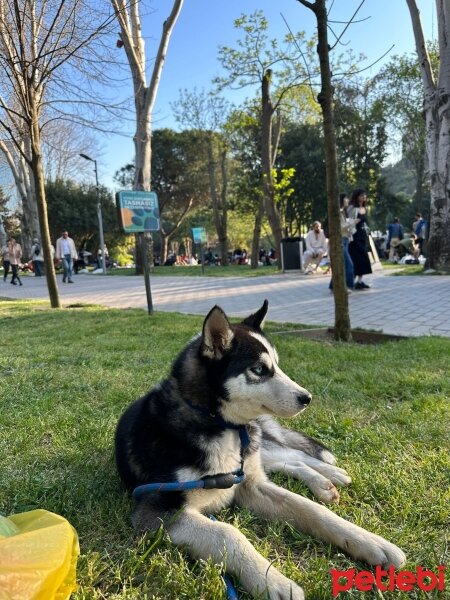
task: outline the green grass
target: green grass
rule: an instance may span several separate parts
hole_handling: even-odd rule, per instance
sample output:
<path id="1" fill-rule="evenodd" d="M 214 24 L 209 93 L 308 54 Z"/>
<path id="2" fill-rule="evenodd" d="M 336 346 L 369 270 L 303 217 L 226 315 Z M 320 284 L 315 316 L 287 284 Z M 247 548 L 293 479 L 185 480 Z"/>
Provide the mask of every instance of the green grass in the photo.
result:
<path id="1" fill-rule="evenodd" d="M 0 512 L 5 515 L 40 507 L 66 516 L 78 531 L 81 549 L 77 577 L 79 586 L 74 600 L 166 600 L 191 599 L 220 600 L 225 598 L 219 569 L 207 561 L 194 561 L 181 549 L 172 546 L 164 534 L 135 536 L 129 522 L 131 503 L 116 474 L 113 456 L 113 439 L 116 422 L 125 407 L 165 376 L 175 355 L 201 326 L 201 317 L 162 313 L 148 317 L 144 311 L 93 307 L 51 311 L 39 302 L 0 302 L 0 319 L 2 340 L 0 406 Z M 267 329 L 278 349 L 281 366 L 292 377 L 312 392 L 315 400 L 303 416 L 289 423 L 328 444 L 353 478 L 353 484 L 341 492 L 341 504 L 331 510 L 397 543 L 408 554 L 408 569 L 449 564 L 448 540 L 450 516 L 450 387 L 448 363 L 449 339 L 427 337 L 371 346 L 322 343 L 274 333 L 284 328 L 269 322 Z M 285 574 L 301 584 L 310 600 L 330 600 L 332 591 L 329 569 L 368 568 L 362 563 L 356 563 L 335 548 L 293 530 L 287 523 L 268 523 L 244 510 L 227 509 L 215 516 L 235 525 Z M 384 600 L 448 598 L 450 593 L 426 594 L 415 592 L 383 592 Z M 299 482 L 276 475 L 276 482 L 311 498 L 309 491 Z M 342 594 L 340 598 L 380 599 L 376 592 L 359 593 Z M 240 589 L 240 599 L 249 599 Z"/>
<path id="2" fill-rule="evenodd" d="M 279 272 L 275 265 L 258 267 L 257 269 L 252 269 L 247 265 L 230 265 L 226 267 L 222 266 L 205 266 L 203 274 L 201 266 L 162 266 L 154 267 L 151 272 L 151 276 L 196 276 L 219 277 L 254 277 L 274 274 Z M 123 275 L 130 276 L 135 275 L 135 268 L 130 269 L 108 269 L 107 275 Z"/>
<path id="3" fill-rule="evenodd" d="M 431 276 L 433 275 L 438 276 L 445 275 L 448 273 L 437 271 L 430 273 L 425 272 L 424 266 L 419 264 L 409 265 L 390 263 L 383 260 L 382 264 L 383 270 L 391 271 L 390 275 L 395 276 L 404 276 L 408 275 L 419 276 Z"/>

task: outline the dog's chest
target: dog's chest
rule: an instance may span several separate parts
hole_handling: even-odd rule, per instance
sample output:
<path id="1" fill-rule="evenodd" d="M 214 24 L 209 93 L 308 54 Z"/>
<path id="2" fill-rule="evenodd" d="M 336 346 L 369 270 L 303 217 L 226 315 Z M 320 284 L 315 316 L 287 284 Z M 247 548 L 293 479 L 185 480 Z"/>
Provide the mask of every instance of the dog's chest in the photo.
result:
<path id="1" fill-rule="evenodd" d="M 205 466 L 204 470 L 193 468 L 185 467 L 177 471 L 177 480 L 184 481 L 192 479 L 198 479 L 206 475 L 215 475 L 225 473 L 231 473 L 239 469 L 241 465 L 240 453 L 241 451 L 241 446 L 238 432 L 234 430 L 226 430 L 219 436 L 212 438 L 200 437 L 198 444 L 204 455 L 204 462 Z M 196 490 L 187 493 L 187 504 L 201 511 L 214 511 L 228 505 L 233 501 L 234 495 L 234 487 L 227 489 Z"/>
<path id="2" fill-rule="evenodd" d="M 206 469 L 206 474 L 212 475 L 220 473 L 227 473 L 235 471 L 240 467 L 241 456 L 241 445 L 239 435 L 236 430 L 225 430 L 221 435 L 211 439 L 206 437 L 200 438 L 199 445 L 204 452 Z"/>

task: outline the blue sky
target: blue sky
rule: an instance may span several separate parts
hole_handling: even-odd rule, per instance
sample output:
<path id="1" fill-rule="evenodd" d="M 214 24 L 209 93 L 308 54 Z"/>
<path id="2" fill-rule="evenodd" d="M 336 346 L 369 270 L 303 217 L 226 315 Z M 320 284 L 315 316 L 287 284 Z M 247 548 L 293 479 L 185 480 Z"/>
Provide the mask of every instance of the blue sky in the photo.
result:
<path id="1" fill-rule="evenodd" d="M 295 0 L 221 0 L 186 0 L 171 39 L 166 64 L 163 72 L 153 117 L 154 127 L 176 127 L 171 112 L 170 103 L 177 100 L 180 89 L 210 89 L 212 77 L 219 73 L 217 50 L 220 45 L 233 46 L 238 34 L 233 25 L 234 20 L 243 13 L 249 14 L 259 9 L 263 11 L 269 22 L 269 37 L 283 37 L 287 32 L 283 16 L 293 31 L 305 31 L 308 38 L 315 33 L 315 18 L 312 12 Z M 364 53 L 367 57 L 367 65 L 374 62 L 395 44 L 385 61 L 394 55 L 415 51 L 411 22 L 406 0 L 366 0 L 357 17 L 362 22 L 353 24 L 347 31 L 342 41 L 357 54 Z M 112 135 L 104 144 L 104 153 L 98 158 L 100 182 L 111 187 L 116 187 L 111 178 L 115 171 L 133 158 L 132 130 L 129 139 Z M 143 19 L 143 33 L 146 38 L 147 57 L 151 66 L 151 57 L 155 55 L 163 20 L 169 15 L 172 4 L 172 0 L 155 0 L 151 3 L 152 13 Z M 436 36 L 437 27 L 434 0 L 417 0 L 426 37 L 430 39 Z M 361 0 L 334 0 L 329 20 L 347 21 L 359 5 Z M 238 102 L 240 98 L 229 91 L 228 97 L 230 101 Z M 339 34 L 344 25 L 334 24 L 333 29 Z M 380 68 L 380 63 L 373 68 L 374 73 Z"/>

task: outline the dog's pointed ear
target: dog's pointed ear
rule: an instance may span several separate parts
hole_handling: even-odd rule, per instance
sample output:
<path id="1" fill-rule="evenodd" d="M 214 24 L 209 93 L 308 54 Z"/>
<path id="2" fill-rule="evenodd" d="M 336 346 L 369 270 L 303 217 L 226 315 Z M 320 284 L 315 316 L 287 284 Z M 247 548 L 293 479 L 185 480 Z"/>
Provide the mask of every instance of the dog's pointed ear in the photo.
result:
<path id="1" fill-rule="evenodd" d="M 268 300 L 266 299 L 260 309 L 242 321 L 242 324 L 246 325 L 254 329 L 259 330 L 263 329 L 264 322 L 268 309 Z"/>
<path id="2" fill-rule="evenodd" d="M 203 327 L 201 353 L 206 357 L 217 360 L 221 359 L 225 351 L 230 349 L 234 335 L 227 317 L 220 307 L 215 306 L 209 313 L 205 319 Z"/>

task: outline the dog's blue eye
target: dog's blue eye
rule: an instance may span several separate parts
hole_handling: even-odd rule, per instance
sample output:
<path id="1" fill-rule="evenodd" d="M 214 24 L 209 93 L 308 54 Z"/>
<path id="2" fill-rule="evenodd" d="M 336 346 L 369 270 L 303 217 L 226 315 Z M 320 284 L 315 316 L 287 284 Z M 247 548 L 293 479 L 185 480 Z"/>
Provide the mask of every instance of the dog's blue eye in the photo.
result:
<path id="1" fill-rule="evenodd" d="M 261 365 L 257 365 L 257 366 L 250 368 L 251 372 L 258 376 L 262 376 L 264 372 L 264 367 Z"/>

